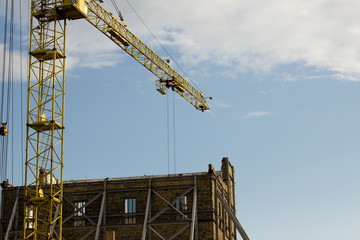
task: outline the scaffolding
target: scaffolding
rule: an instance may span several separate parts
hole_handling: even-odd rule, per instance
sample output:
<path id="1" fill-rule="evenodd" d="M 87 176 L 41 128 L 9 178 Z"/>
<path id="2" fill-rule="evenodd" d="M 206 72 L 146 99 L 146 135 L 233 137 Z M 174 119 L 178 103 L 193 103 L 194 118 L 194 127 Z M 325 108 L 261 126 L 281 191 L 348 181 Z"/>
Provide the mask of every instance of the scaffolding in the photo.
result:
<path id="1" fill-rule="evenodd" d="M 243 240 L 248 240 L 249 238 L 236 217 L 235 204 L 234 170 L 227 159 L 223 159 L 222 170 L 217 172 L 210 164 L 208 172 L 198 173 L 120 178 L 68 181 L 64 182 L 63 227 L 62 239 L 66 240 L 77 239 L 83 240 L 88 239 L 131 239 L 142 240 L 153 239 L 172 240 L 179 239 L 200 240 L 204 239 L 225 240 L 236 240 L 238 232 Z M 0 240 L 20 239 L 22 229 L 20 228 L 22 211 L 20 207 L 23 201 L 23 187 L 18 187 L 3 189 L 6 204 L 12 203 L 12 209 L 7 209 L 2 214 L 2 233 Z M 58 225 L 54 224 L 53 229 L 59 229 Z"/>

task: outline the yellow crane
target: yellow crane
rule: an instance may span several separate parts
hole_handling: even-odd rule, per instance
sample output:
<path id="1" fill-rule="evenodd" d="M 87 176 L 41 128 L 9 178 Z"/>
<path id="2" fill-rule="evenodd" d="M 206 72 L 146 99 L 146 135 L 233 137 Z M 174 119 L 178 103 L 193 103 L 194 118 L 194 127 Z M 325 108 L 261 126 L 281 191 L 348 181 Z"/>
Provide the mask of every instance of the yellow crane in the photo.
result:
<path id="1" fill-rule="evenodd" d="M 23 239 L 47 240 L 51 239 L 58 240 L 62 239 L 63 168 L 64 124 L 66 37 L 66 28 L 67 20 L 85 19 L 146 68 L 158 77 L 155 88 L 162 94 L 166 94 L 169 88 L 176 92 L 200 111 L 204 111 L 210 109 L 203 94 L 178 73 L 165 61 L 136 37 L 126 26 L 107 11 L 95 0 L 31 0 L 31 20 L 29 62 L 27 129 L 24 218 L 24 234 Z"/>

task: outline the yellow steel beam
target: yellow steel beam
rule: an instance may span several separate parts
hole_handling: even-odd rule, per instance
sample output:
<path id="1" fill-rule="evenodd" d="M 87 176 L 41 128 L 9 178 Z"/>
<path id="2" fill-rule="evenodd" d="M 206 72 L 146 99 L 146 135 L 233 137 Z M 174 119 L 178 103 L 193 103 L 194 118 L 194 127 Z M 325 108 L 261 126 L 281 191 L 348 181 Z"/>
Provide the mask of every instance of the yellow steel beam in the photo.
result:
<path id="1" fill-rule="evenodd" d="M 189 102 L 197 109 L 203 111 L 209 109 L 202 92 L 198 90 L 173 69 L 153 51 L 143 43 L 111 14 L 94 1 L 90 0 L 31 0 L 31 20 L 30 37 L 27 122 L 26 162 L 25 183 L 24 210 L 24 232 L 23 239 L 46 240 L 62 240 L 63 170 L 64 105 L 65 95 L 65 58 L 66 20 L 85 18 L 129 54 L 159 78 L 157 86 L 159 92 L 165 95 L 168 88 L 176 92 Z"/>
<path id="2" fill-rule="evenodd" d="M 161 94 L 166 94 L 168 88 L 170 88 L 181 96 L 190 103 L 197 109 L 202 111 L 210 109 L 202 92 L 197 89 L 178 73 L 152 50 L 148 47 L 124 25 L 119 21 L 110 13 L 103 8 L 100 4 L 95 1 L 90 1 L 88 16 L 86 19 L 99 30 L 135 59 L 160 79 L 157 82 L 157 89 Z"/>
<path id="3" fill-rule="evenodd" d="M 31 0 L 31 18 L 29 64 L 28 106 L 27 121 L 26 163 L 25 184 L 24 213 L 24 232 L 23 239 L 50 240 L 60 240 L 62 236 L 62 204 L 63 182 L 62 178 L 63 172 L 63 148 L 64 118 L 65 50 L 65 44 L 66 22 L 63 16 L 58 14 L 57 6 L 62 3 L 58 0 Z"/>

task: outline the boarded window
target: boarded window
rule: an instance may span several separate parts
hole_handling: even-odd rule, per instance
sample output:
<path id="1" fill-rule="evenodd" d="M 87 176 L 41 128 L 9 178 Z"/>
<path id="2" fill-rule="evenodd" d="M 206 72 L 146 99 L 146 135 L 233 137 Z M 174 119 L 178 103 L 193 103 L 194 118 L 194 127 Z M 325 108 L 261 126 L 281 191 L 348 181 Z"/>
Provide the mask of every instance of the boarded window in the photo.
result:
<path id="1" fill-rule="evenodd" d="M 85 220 L 75 219 L 74 224 L 75 227 L 81 227 L 85 226 Z"/>

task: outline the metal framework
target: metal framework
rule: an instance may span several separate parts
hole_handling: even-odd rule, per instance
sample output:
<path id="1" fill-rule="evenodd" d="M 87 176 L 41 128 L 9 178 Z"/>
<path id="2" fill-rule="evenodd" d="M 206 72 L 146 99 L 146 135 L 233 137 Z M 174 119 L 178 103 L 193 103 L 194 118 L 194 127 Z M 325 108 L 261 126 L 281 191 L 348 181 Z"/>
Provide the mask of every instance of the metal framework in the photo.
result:
<path id="1" fill-rule="evenodd" d="M 220 240 L 219 237 L 219 229 L 223 229 L 223 240 L 225 240 L 226 232 L 229 231 L 229 239 L 236 239 L 236 236 L 231 236 L 232 228 L 233 223 L 235 229 L 239 232 L 243 240 L 250 240 L 245 231 L 236 217 L 235 208 L 231 203 L 232 202 L 231 198 L 235 199 L 233 194 L 231 197 L 231 191 L 227 192 L 220 186 L 216 179 L 214 179 L 215 193 L 215 197 L 214 201 L 215 203 L 215 212 L 216 218 L 215 222 L 216 226 L 216 239 Z M 224 214 L 226 211 L 228 219 Z M 223 212 L 221 215 L 219 211 Z M 230 185 L 228 183 L 228 188 Z M 220 225 L 220 221 L 222 222 Z"/>
<path id="2" fill-rule="evenodd" d="M 18 217 L 19 203 L 18 205 L 19 199 L 19 186 L 16 191 L 16 196 L 12 212 L 9 222 L 5 237 L 5 240 L 9 240 L 10 233 L 12 229 L 15 219 L 17 220 Z M 18 225 L 18 221 L 17 221 L 16 222 L 16 226 L 15 227 L 17 231 Z M 17 237 L 17 232 L 16 234 L 16 239 Z"/>
<path id="3" fill-rule="evenodd" d="M 180 234 L 190 227 L 190 232 L 189 239 L 192 240 L 197 239 L 196 236 L 197 231 L 196 227 L 197 219 L 197 191 L 196 176 L 194 176 L 194 186 L 177 186 L 176 188 L 185 190 L 184 192 L 172 200 L 171 202 L 166 200 L 162 195 L 158 193 L 159 189 L 151 187 L 151 179 L 149 179 L 149 187 L 147 191 L 147 198 L 145 214 L 143 225 L 142 240 L 151 239 L 151 235 L 154 234 L 164 240 L 173 240 Z M 102 192 L 83 192 L 84 195 L 91 193 L 96 195 L 90 199 L 87 199 L 86 204 L 79 208 L 68 196 L 64 196 L 64 200 L 70 204 L 75 210 L 75 211 L 64 218 L 63 223 L 64 224 L 75 217 L 77 212 L 81 212 L 81 216 L 88 221 L 91 225 L 86 227 L 87 232 L 78 239 L 83 240 L 85 239 L 95 232 L 95 240 L 101 239 L 100 236 L 100 229 L 103 229 L 103 233 L 105 234 L 107 226 L 106 225 L 106 207 L 107 189 L 106 191 L 107 178 L 104 181 L 104 187 Z M 174 223 L 164 222 L 157 222 L 155 221 L 169 209 L 182 216 L 183 220 L 179 224 L 183 225 L 180 229 L 170 236 L 167 237 L 162 235 L 156 230 L 156 226 L 165 226 Z M 191 193 L 191 191 L 193 200 L 191 214 L 191 219 L 181 209 L 177 209 L 174 205 L 179 198 Z M 101 197 L 102 200 L 99 213 L 96 221 L 95 221 L 83 211 Z M 166 205 L 162 210 L 152 214 L 151 204 L 156 198 L 160 198 Z M 123 190 L 119 190 L 120 192 L 145 191 L 145 189 L 125 189 Z"/>
<path id="4" fill-rule="evenodd" d="M 61 240 L 62 235 L 63 172 L 64 101 L 65 97 L 65 60 L 66 20 L 85 18 L 130 55 L 159 78 L 157 82 L 157 89 L 161 94 L 165 94 L 168 88 L 176 92 L 190 103 L 197 109 L 203 111 L 209 109 L 202 92 L 196 89 L 154 52 L 143 43 L 111 14 L 101 7 L 98 3 L 93 0 L 31 0 L 31 15 L 28 90 L 26 161 L 25 184 L 23 239 L 47 239 Z M 96 233 L 98 237 L 101 220 L 97 225 Z"/>
<path id="5" fill-rule="evenodd" d="M 94 1 L 90 1 L 88 17 L 85 19 L 89 22 L 109 38 L 116 44 L 150 71 L 160 79 L 157 82 L 157 90 L 163 95 L 167 93 L 167 89 L 170 88 L 181 96 L 190 103 L 197 109 L 203 111 L 209 109 L 203 94 L 178 73 L 167 63 L 141 41 L 122 23 L 116 19 L 113 15 L 100 6 L 100 4 Z"/>
<path id="6" fill-rule="evenodd" d="M 186 230 L 191 225 L 189 240 L 194 240 L 196 236 L 195 231 L 197 220 L 197 179 L 194 175 L 194 185 L 188 188 L 181 194 L 170 202 L 165 199 L 162 195 L 158 193 L 155 189 L 151 188 L 151 178 L 149 181 L 149 187 L 147 199 L 143 229 L 142 240 L 146 240 L 146 233 L 148 229 L 148 234 L 155 233 L 159 237 L 164 240 L 172 240 L 176 238 L 180 234 Z M 161 235 L 153 226 L 160 225 L 165 225 L 167 223 L 157 224 L 153 221 L 169 209 L 175 210 L 175 212 L 181 215 L 185 221 L 182 228 L 169 237 L 167 238 Z M 177 201 L 189 193 L 193 191 L 193 199 L 191 215 L 191 219 L 179 209 L 174 206 Z M 162 210 L 158 212 L 153 216 L 151 216 L 151 207 L 152 195 L 157 197 L 161 199 L 166 205 Z"/>
<path id="7" fill-rule="evenodd" d="M 199 239 L 198 232 L 198 212 L 200 216 L 206 212 L 214 213 L 215 219 L 211 222 L 216 229 L 214 239 L 219 240 L 227 239 L 232 240 L 237 240 L 235 231 L 239 232 L 243 240 L 250 240 L 236 217 L 234 207 L 230 202 L 230 195 L 221 185 L 216 178 L 208 179 L 214 182 L 213 192 L 208 194 L 214 197 L 213 202 L 208 209 L 198 209 L 198 202 L 201 198 L 198 194 L 198 179 L 204 178 L 199 175 L 184 178 L 189 182 L 190 180 L 193 184 L 170 186 L 161 186 L 158 179 L 126 181 L 132 184 L 139 183 L 140 188 L 135 187 L 114 189 L 114 185 L 110 186 L 108 179 L 103 180 L 103 189 L 99 180 L 94 189 L 88 188 L 84 191 L 76 192 L 65 192 L 63 199 L 73 210 L 72 212 L 67 211 L 67 215 L 63 216 L 64 231 L 75 231 L 79 229 L 84 230 L 81 235 L 76 238 L 80 240 L 91 239 L 106 239 L 105 235 L 108 228 L 113 229 L 117 227 L 132 227 L 133 225 L 119 220 L 125 220 L 128 216 L 132 216 L 136 218 L 136 225 L 138 230 L 142 228 L 141 240 L 157 238 L 168 240 L 176 239 L 181 234 L 190 234 L 185 239 L 194 240 Z M 132 192 L 142 192 L 141 196 L 144 196 L 145 211 L 136 212 L 136 214 L 132 214 L 108 213 L 106 202 L 111 202 L 113 195 L 122 196 Z M 16 240 L 20 238 L 21 231 L 18 227 L 19 223 L 19 208 L 22 204 L 22 189 L 14 189 L 13 205 L 9 206 L 12 210 L 12 215 L 1 223 L 7 226 L 5 240 L 12 239 Z M 176 207 L 176 201 L 184 196 L 187 196 L 192 199 L 191 209 L 187 209 L 183 210 Z M 171 234 L 164 235 L 161 231 L 161 227 L 166 227 L 173 230 L 175 223 L 178 229 Z M 176 197 L 166 197 L 161 193 L 165 190 L 176 191 Z M 179 217 L 176 222 L 168 221 L 164 221 L 168 214 L 175 215 Z M 81 206 L 76 205 L 80 195 L 87 196 L 83 200 L 85 204 Z M 154 210 L 155 201 L 157 204 L 162 203 L 164 207 Z M 117 218 L 117 224 L 107 222 L 108 216 L 110 219 Z M 73 223 L 76 221 L 86 221 L 86 224 L 80 226 Z M 219 214 L 219 209 L 227 213 L 228 218 L 223 214 Z M 67 238 L 63 235 L 61 240 L 70 240 L 74 238 Z M 59 228 L 58 222 L 53 226 L 54 230 Z M 88 213 L 87 208 L 96 210 Z M 224 232 L 220 238 L 220 231 Z M 146 187 L 146 181 L 148 181 L 148 187 Z M 165 219 L 160 219 L 162 215 Z M 226 232 L 231 233 L 226 236 Z"/>
<path id="8" fill-rule="evenodd" d="M 29 60 L 27 131 L 25 189 L 24 220 L 24 239 L 61 239 L 62 205 L 62 191 L 63 157 L 64 114 L 65 56 L 65 44 L 66 20 L 59 18 L 55 10 L 58 0 L 32 0 L 31 11 L 30 45 Z M 59 226 L 56 230 L 53 226 L 57 221 Z"/>

